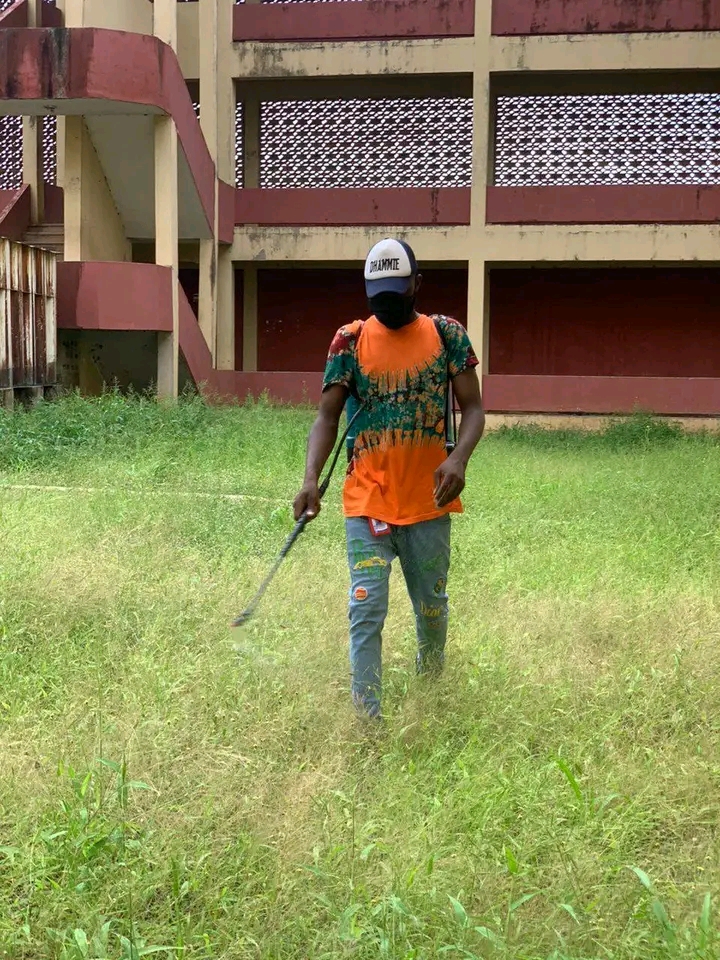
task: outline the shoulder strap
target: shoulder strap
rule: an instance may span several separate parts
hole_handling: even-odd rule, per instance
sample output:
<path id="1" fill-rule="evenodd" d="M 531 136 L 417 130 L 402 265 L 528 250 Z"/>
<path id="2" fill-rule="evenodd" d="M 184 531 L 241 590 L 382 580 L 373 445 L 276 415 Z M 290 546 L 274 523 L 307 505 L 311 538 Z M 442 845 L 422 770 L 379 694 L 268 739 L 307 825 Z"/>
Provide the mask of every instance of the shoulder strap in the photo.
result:
<path id="1" fill-rule="evenodd" d="M 448 455 L 455 448 L 457 436 L 457 426 L 454 393 L 452 387 L 452 380 L 449 367 L 449 352 L 443 329 L 442 322 L 447 320 L 447 316 L 435 314 L 431 316 L 447 357 L 446 368 L 445 426 L 445 444 Z"/>
<path id="2" fill-rule="evenodd" d="M 435 314 L 430 318 L 432 319 L 445 351 L 447 354 L 447 345 L 441 321 L 447 320 L 447 316 Z"/>
<path id="3" fill-rule="evenodd" d="M 355 363 L 357 366 L 357 344 L 362 333 L 366 322 L 363 318 L 358 321 L 359 324 L 359 328 L 355 337 L 352 348 L 355 359 Z M 354 400 L 360 403 L 360 399 L 357 390 L 356 384 L 353 382 L 349 389 L 350 394 Z"/>

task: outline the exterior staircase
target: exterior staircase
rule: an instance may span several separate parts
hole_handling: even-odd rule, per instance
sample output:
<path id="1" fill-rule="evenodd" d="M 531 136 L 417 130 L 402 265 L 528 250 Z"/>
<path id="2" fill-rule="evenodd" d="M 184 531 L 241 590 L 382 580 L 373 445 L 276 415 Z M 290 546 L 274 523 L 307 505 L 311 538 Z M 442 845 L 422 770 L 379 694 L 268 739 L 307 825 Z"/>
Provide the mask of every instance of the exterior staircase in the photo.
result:
<path id="1" fill-rule="evenodd" d="M 23 236 L 22 243 L 49 250 L 57 254 L 59 260 L 63 260 L 64 256 L 64 228 L 63 224 L 44 223 L 37 225 L 31 226 Z"/>

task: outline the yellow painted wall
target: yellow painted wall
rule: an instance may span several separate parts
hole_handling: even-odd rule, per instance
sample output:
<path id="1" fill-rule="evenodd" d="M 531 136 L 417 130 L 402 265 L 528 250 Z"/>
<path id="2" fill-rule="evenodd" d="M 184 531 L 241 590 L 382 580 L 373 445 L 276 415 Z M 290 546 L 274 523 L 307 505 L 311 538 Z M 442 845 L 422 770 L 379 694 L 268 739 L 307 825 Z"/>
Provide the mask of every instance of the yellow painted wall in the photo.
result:
<path id="1" fill-rule="evenodd" d="M 200 76 L 199 57 L 199 13 L 200 3 L 177 3 L 178 57 L 183 74 L 186 79 L 196 79 Z"/>
<path id="2" fill-rule="evenodd" d="M 65 119 L 65 258 L 69 260 L 125 261 L 131 260 L 131 246 L 127 239 L 124 227 L 87 128 L 82 117 L 72 116 Z"/>
<path id="3" fill-rule="evenodd" d="M 65 13 L 66 25 L 70 27 L 94 27 L 152 35 L 153 7 L 147 0 L 65 0 Z"/>

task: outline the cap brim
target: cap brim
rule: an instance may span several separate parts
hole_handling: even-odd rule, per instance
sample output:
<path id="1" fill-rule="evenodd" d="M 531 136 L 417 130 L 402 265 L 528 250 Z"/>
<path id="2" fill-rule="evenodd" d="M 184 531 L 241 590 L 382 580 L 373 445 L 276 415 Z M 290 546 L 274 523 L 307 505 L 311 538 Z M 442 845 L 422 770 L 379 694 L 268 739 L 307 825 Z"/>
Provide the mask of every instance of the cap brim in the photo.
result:
<path id="1" fill-rule="evenodd" d="M 365 280 L 367 298 L 371 298 L 379 294 L 389 292 L 403 295 L 408 292 L 412 282 L 412 276 L 406 277 L 388 277 L 375 280 Z"/>

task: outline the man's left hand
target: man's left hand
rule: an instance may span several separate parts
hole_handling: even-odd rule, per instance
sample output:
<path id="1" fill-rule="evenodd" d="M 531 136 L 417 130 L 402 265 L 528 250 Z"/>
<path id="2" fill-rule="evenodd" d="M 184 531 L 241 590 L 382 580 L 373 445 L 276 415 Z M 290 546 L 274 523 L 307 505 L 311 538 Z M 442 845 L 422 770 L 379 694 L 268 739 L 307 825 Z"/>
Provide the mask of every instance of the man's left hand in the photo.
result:
<path id="1" fill-rule="evenodd" d="M 465 486 L 465 464 L 451 455 L 434 473 L 434 498 L 437 508 L 443 508 L 460 496 Z"/>

